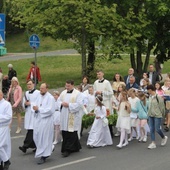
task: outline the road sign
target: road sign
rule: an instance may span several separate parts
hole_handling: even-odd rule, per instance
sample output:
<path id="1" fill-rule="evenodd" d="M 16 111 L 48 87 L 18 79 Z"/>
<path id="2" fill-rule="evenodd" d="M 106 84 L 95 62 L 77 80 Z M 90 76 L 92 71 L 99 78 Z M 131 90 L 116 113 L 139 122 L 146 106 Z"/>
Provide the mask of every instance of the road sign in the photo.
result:
<path id="1" fill-rule="evenodd" d="M 38 48 L 40 44 L 40 40 L 38 36 L 35 34 L 34 34 L 30 36 L 29 41 L 30 47 L 34 48 L 32 49 L 37 49 Z"/>
<path id="2" fill-rule="evenodd" d="M 5 30 L 5 14 L 0 13 L 0 31 L 3 30 Z"/>
<path id="3" fill-rule="evenodd" d="M 4 46 L 5 44 L 5 32 L 4 31 L 0 31 L 0 46 Z"/>

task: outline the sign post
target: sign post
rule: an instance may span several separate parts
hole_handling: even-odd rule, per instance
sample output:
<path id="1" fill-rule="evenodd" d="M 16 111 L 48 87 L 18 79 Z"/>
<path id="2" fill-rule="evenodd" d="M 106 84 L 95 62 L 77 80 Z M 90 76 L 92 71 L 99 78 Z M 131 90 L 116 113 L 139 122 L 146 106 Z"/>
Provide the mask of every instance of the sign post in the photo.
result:
<path id="1" fill-rule="evenodd" d="M 29 39 L 29 43 L 31 48 L 34 49 L 35 59 L 35 71 L 34 69 L 35 73 L 35 80 L 34 78 L 35 84 L 35 88 L 37 84 L 37 75 L 36 71 L 37 67 L 37 48 L 38 48 L 40 44 L 40 40 L 38 36 L 39 35 L 34 34 L 32 35 L 31 35 Z"/>
<path id="2" fill-rule="evenodd" d="M 1 13 L 0 14 L 0 46 L 5 46 L 5 14 Z"/>

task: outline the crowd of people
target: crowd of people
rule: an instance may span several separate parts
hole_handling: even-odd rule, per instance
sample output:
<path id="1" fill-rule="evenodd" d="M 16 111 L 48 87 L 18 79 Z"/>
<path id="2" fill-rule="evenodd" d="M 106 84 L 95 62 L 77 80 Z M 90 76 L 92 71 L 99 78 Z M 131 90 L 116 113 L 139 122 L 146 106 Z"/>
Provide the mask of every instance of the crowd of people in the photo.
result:
<path id="1" fill-rule="evenodd" d="M 22 123 L 21 113 L 25 111 L 24 126 L 27 131 L 23 144 L 19 149 L 25 154 L 30 147 L 35 153 L 35 158 L 39 158 L 37 164 L 41 164 L 45 163 L 47 159 L 53 152 L 57 143 L 62 142 L 61 149 L 61 153 L 63 157 L 67 157 L 74 152 L 78 152 L 82 148 L 80 141 L 82 134 L 82 118 L 84 114 L 92 115 L 96 116 L 90 130 L 86 144 L 90 148 L 107 146 L 108 145 L 113 145 L 113 136 L 120 136 L 120 140 L 116 147 L 121 148 L 127 146 L 134 138 L 140 142 L 147 142 L 149 132 L 152 140 L 147 149 L 152 149 L 156 148 L 155 135 L 155 131 L 162 137 L 161 146 L 166 145 L 168 138 L 164 133 L 169 131 L 170 121 L 170 77 L 168 73 L 162 86 L 161 84 L 159 74 L 155 71 L 153 63 L 149 65 L 149 69 L 147 73 L 143 73 L 143 77 L 140 79 L 134 75 L 134 69 L 129 67 L 128 75 L 123 77 L 118 73 L 114 74 L 112 82 L 104 78 L 104 72 L 101 70 L 97 71 L 97 80 L 91 85 L 88 77 L 84 76 L 80 85 L 76 87 L 73 80 L 67 80 L 65 84 L 65 89 L 61 92 L 55 91 L 51 94 L 48 90 L 48 84 L 42 83 L 39 90 L 35 89 L 36 85 L 41 79 L 39 68 L 31 61 L 31 67 L 27 79 L 27 91 L 23 93 L 22 89 L 19 83 L 16 72 L 13 68 L 12 64 L 8 64 L 9 72 L 7 78 L 9 86 L 7 90 L 0 89 L 0 138 L 3 139 L 0 143 L 0 160 L 2 169 L 7 170 L 11 164 L 10 160 L 11 154 L 10 130 L 12 122 L 12 115 L 16 113 L 18 125 L 16 131 L 18 135 L 21 131 L 21 121 Z M 117 114 L 118 116 L 114 133 L 112 125 L 109 125 L 107 117 L 110 114 Z M 164 132 L 161 126 L 162 120 L 164 120 Z"/>

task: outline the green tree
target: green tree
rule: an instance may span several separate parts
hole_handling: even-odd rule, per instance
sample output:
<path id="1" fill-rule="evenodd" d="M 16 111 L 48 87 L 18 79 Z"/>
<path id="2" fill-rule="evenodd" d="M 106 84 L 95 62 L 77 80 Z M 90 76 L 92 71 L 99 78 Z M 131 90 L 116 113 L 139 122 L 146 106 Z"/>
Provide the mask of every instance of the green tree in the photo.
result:
<path id="1" fill-rule="evenodd" d="M 170 45 L 170 27 L 169 23 L 170 13 L 170 2 L 166 0 L 128 0 L 130 1 L 123 0 L 121 1 L 115 0 L 111 3 L 117 3 L 117 12 L 120 17 L 120 21 L 117 26 L 118 26 L 119 30 L 115 36 L 111 37 L 112 43 L 111 48 L 114 54 L 122 52 L 126 52 L 130 53 L 130 57 L 131 65 L 134 69 L 137 75 L 140 76 L 142 75 L 142 72 L 146 72 L 149 62 L 151 50 L 154 50 L 154 54 L 158 54 L 161 53 L 161 60 L 164 61 L 168 59 L 167 55 L 169 50 Z M 145 57 L 141 56 L 145 54 Z"/>
<path id="2" fill-rule="evenodd" d="M 70 1 L 62 0 L 53 1 L 47 0 L 21 0 L 11 0 L 10 3 L 12 6 L 10 13 L 14 21 L 20 21 L 20 26 L 25 26 L 29 31 L 35 32 L 50 36 L 55 39 L 61 38 L 65 40 L 72 39 L 77 43 L 79 48 L 82 55 L 82 75 L 90 75 L 94 68 L 95 59 L 96 55 L 95 50 L 95 43 L 99 38 L 100 34 L 105 37 L 109 36 L 114 32 L 115 26 L 117 22 L 116 11 L 116 6 L 113 4 L 109 7 L 99 0 L 68 0 Z M 86 51 L 88 53 L 87 62 L 86 59 Z"/>
<path id="3" fill-rule="evenodd" d="M 5 1 L 1 0 L 0 1 L 0 13 L 4 12 L 3 11 L 3 2 Z"/>

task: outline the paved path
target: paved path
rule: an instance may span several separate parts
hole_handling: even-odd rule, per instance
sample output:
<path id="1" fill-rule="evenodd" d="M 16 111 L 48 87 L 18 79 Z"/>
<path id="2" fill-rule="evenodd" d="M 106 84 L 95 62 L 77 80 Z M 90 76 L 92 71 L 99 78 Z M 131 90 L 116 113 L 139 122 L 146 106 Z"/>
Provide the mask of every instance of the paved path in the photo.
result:
<path id="1" fill-rule="evenodd" d="M 34 53 L 8 53 L 8 54 L 4 56 L 0 56 L 0 61 L 8 61 L 21 59 L 32 58 L 35 56 L 34 51 L 32 52 Z M 44 56 L 51 57 L 49 56 L 65 55 L 78 55 L 78 52 L 76 50 L 72 49 L 67 49 L 65 50 L 50 51 L 48 52 L 37 52 L 37 57 Z"/>

